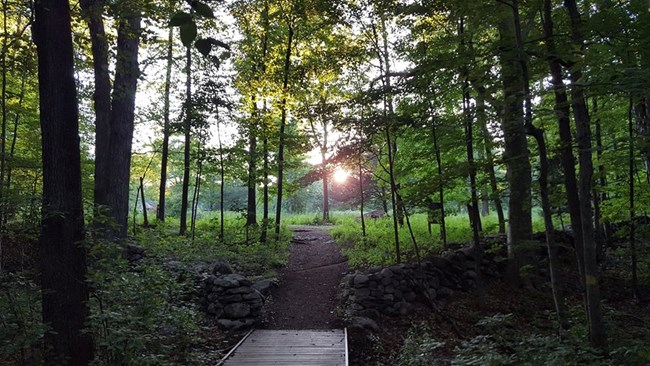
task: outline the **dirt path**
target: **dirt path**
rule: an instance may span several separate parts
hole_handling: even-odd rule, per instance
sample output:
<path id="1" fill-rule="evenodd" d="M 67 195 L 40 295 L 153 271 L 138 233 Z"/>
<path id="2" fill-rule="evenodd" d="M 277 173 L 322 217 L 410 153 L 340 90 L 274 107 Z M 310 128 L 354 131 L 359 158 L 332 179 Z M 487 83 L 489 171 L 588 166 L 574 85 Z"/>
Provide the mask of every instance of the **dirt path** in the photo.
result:
<path id="1" fill-rule="evenodd" d="M 270 329 L 330 329 L 342 327 L 342 323 L 336 314 L 336 295 L 338 286 L 342 277 L 348 269 L 346 260 L 325 227 L 321 226 L 291 226 L 294 235 L 288 265 L 282 271 L 280 275 L 280 285 L 272 291 L 272 300 L 266 307 L 265 319 L 261 326 Z"/>

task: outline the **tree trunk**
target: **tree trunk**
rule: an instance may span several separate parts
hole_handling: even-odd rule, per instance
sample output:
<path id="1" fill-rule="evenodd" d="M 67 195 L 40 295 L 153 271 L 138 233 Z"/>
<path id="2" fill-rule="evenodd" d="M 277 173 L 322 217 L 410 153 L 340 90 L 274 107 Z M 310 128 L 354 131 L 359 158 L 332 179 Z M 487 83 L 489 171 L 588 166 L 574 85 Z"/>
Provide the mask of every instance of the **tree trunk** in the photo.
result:
<path id="1" fill-rule="evenodd" d="M 184 124 L 184 163 L 182 189 L 180 220 L 180 226 L 179 235 L 185 235 L 187 228 L 187 216 L 190 174 L 191 154 L 191 126 L 193 110 L 192 105 L 192 85 L 191 74 L 192 61 L 191 46 L 186 46 L 186 73 L 187 77 L 186 82 L 185 119 Z"/>
<path id="2" fill-rule="evenodd" d="M 10 147 L 9 154 L 9 158 L 11 162 L 15 155 L 15 149 L 17 140 L 18 128 L 20 120 L 21 114 L 17 111 L 14 116 L 14 120 L 12 137 L 12 141 Z M 21 81 L 21 90 L 19 95 L 19 99 L 17 104 L 18 108 L 22 108 L 24 99 L 27 75 L 23 74 Z M 11 190 L 12 176 L 12 165 L 7 165 L 6 170 L 6 186 L 7 190 Z M 6 221 L 6 215 L 5 218 Z"/>
<path id="3" fill-rule="evenodd" d="M 475 264 L 477 296 L 477 302 L 479 307 L 483 306 L 485 295 L 481 270 L 482 258 L 482 250 L 480 240 L 480 223 L 479 204 L 477 194 L 476 171 L 474 163 L 473 132 L 473 118 L 471 112 L 468 76 L 469 72 L 466 66 L 462 66 L 460 76 L 463 81 L 462 88 L 462 107 L 464 118 L 464 124 L 467 159 L 469 174 L 471 201 L 469 216 L 474 219 L 471 219 L 471 226 L 473 237 L 473 242 L 472 246 L 473 250 Z M 460 50 L 464 52 L 465 44 L 464 34 L 465 30 L 464 18 L 462 16 L 459 23 Z"/>
<path id="4" fill-rule="evenodd" d="M 118 225 L 119 230 L 116 234 L 121 238 L 126 238 L 128 214 L 131 153 L 135 113 L 135 98 L 137 82 L 139 76 L 138 57 L 140 26 L 141 21 L 137 9 L 127 11 L 126 18 L 119 20 L 117 46 L 118 52 L 116 58 L 116 72 L 112 95 L 111 118 L 110 150 L 109 155 L 103 157 L 109 159 L 108 164 L 110 187 L 106 192 L 112 216 Z"/>
<path id="5" fill-rule="evenodd" d="M 531 169 L 523 113 L 523 78 L 517 52 L 513 12 L 509 5 L 498 2 L 500 17 L 499 29 L 500 37 L 500 61 L 501 65 L 504 101 L 504 109 L 502 115 L 502 127 L 504 134 L 505 149 L 503 157 L 508 171 L 507 177 L 510 194 L 510 198 L 508 202 L 508 254 L 510 259 L 509 268 L 509 278 L 512 283 L 519 283 L 519 269 L 525 264 L 522 251 L 526 241 L 530 240 L 532 236 L 531 197 Z"/>
<path id="6" fill-rule="evenodd" d="M 105 213 L 116 223 L 116 228 L 105 226 L 106 231 L 105 235 L 109 238 L 126 238 L 127 230 L 131 151 L 134 122 L 135 96 L 137 81 L 139 76 L 138 59 L 140 28 L 139 9 L 130 8 L 131 4 L 123 4 L 122 17 L 117 20 L 118 26 L 117 49 L 114 84 L 112 94 L 110 88 L 110 78 L 108 72 L 108 49 L 102 16 L 105 2 L 89 0 L 80 2 L 88 21 L 91 36 L 95 82 L 96 145 L 95 164 L 95 204 L 99 214 Z M 108 210 L 102 213 L 102 209 Z"/>
<path id="7" fill-rule="evenodd" d="M 224 218 L 225 220 L 224 207 L 224 197 L 225 175 L 225 167 L 222 141 L 221 136 L 220 123 L 218 119 L 217 122 L 218 145 L 219 151 L 219 157 L 220 191 L 220 224 L 218 240 L 223 241 L 224 239 L 225 229 Z M 217 114 L 217 120 L 219 117 Z"/>
<path id="8" fill-rule="evenodd" d="M 6 61 L 8 48 L 8 36 L 7 17 L 8 5 L 6 0 L 2 0 L 3 27 L 2 56 L 0 59 L 1 77 L 1 92 L 0 99 L 2 119 L 0 133 L 0 273 L 2 273 L 2 245 L 3 241 L 5 217 L 7 210 L 7 201 L 4 190 L 5 186 L 6 152 L 7 111 L 7 76 L 8 70 Z"/>
<path id="9" fill-rule="evenodd" d="M 263 189 L 263 209 L 262 230 L 260 238 L 260 242 L 264 243 L 267 241 L 269 218 L 269 188 L 268 184 L 269 176 L 269 160 L 268 139 L 266 135 L 267 131 L 264 132 L 263 147 L 263 172 L 264 176 Z"/>
<path id="10" fill-rule="evenodd" d="M 437 168 L 439 183 L 440 209 L 440 230 L 441 240 L 443 244 L 443 249 L 447 250 L 447 238 L 446 234 L 445 213 L 444 188 L 444 180 L 442 166 L 441 153 L 437 137 L 435 121 L 432 124 L 432 137 L 434 146 L 436 163 L 437 163 Z"/>
<path id="11" fill-rule="evenodd" d="M 597 248 L 594 238 L 594 233 L 592 217 L 591 198 L 593 170 L 590 123 L 588 111 L 582 85 L 582 63 L 584 43 L 582 32 L 581 18 L 575 0 L 563 0 L 568 12 L 571 26 L 571 37 L 574 44 L 574 53 L 569 74 L 571 82 L 571 92 L 573 112 L 576 128 L 577 142 L 579 154 L 579 187 L 578 192 L 580 200 L 581 223 L 584 251 L 584 267 L 590 343 L 595 348 L 605 349 L 607 345 L 607 339 L 604 321 L 600 303 L 601 299 L 599 284 L 599 277 L 597 261 Z"/>
<path id="12" fill-rule="evenodd" d="M 634 134 L 635 130 L 632 116 L 633 112 L 633 98 L 630 98 L 630 104 L 628 112 L 628 128 L 629 150 L 628 162 L 629 186 L 629 243 L 631 263 L 632 286 L 634 299 L 640 300 L 640 295 L 638 283 L 637 257 L 635 229 L 636 229 L 634 220 L 635 218 L 635 149 L 634 142 L 636 137 Z"/>
<path id="13" fill-rule="evenodd" d="M 283 95 L 281 103 L 281 117 L 279 133 L 278 168 L 278 180 L 275 225 L 275 236 L 276 240 L 280 241 L 280 231 L 282 204 L 283 192 L 284 160 L 285 138 L 285 130 L 287 115 L 287 99 L 289 76 L 294 32 L 292 24 L 288 24 L 288 32 L 287 45 L 285 54 L 283 80 L 283 86 L 282 91 Z"/>
<path id="14" fill-rule="evenodd" d="M 575 160 L 572 147 L 572 137 L 570 123 L 570 111 L 566 89 L 563 80 L 563 75 L 561 65 L 555 45 L 551 7 L 552 5 L 550 0 L 545 0 L 544 5 L 544 20 L 545 42 L 548 54 L 547 58 L 551 74 L 551 81 L 555 97 L 555 103 L 554 108 L 559 128 L 560 142 L 561 163 L 564 173 L 564 182 L 574 240 L 574 244 L 579 273 L 584 278 L 583 240 L 581 224 L 581 215 L 577 184 L 575 165 Z"/>
<path id="15" fill-rule="evenodd" d="M 361 147 L 359 147 L 358 156 L 359 180 L 360 202 L 360 215 L 362 232 L 362 236 L 364 243 L 367 236 L 366 230 L 366 226 L 364 214 L 365 197 L 364 196 L 363 173 L 363 160 L 362 162 L 363 157 Z"/>
<path id="16" fill-rule="evenodd" d="M 487 120 L 485 110 L 485 104 L 482 93 L 478 92 L 476 99 L 477 119 L 480 125 L 483 135 L 486 163 L 486 172 L 488 175 L 491 193 L 491 197 L 494 203 L 498 221 L 498 229 L 499 233 L 506 233 L 505 218 L 502 203 L 498 187 L 494 166 L 494 156 L 492 151 L 493 147 L 493 139 L 487 127 Z"/>
<path id="17" fill-rule="evenodd" d="M 603 153 L 604 149 L 602 139 L 602 132 L 600 118 L 596 118 L 594 122 L 595 126 L 595 132 L 596 150 L 598 165 L 598 184 L 600 191 L 594 187 L 593 191 L 594 203 L 594 217 L 595 235 L 598 248 L 597 253 L 598 262 L 602 264 L 605 260 L 606 254 L 606 249 L 611 233 L 610 225 L 607 223 L 602 223 L 601 216 L 601 204 L 607 200 L 606 188 L 607 184 L 605 167 L 603 163 Z M 597 99 L 593 97 L 593 110 L 596 114 L 598 110 Z"/>
<path id="18" fill-rule="evenodd" d="M 78 110 L 71 30 L 71 21 L 68 1 L 62 0 L 35 2 L 34 38 L 37 46 L 39 72 L 40 116 L 42 136 L 43 188 L 43 206 L 40 245 L 43 322 L 52 328 L 45 335 L 45 363 L 49 365 L 66 363 L 70 365 L 87 365 L 93 358 L 93 345 L 91 333 L 84 331 L 89 313 L 87 303 L 89 294 L 86 273 L 86 252 L 81 243 L 84 239 L 84 233 L 78 117 Z"/>
<path id="19" fill-rule="evenodd" d="M 109 74 L 108 45 L 103 20 L 104 0 L 82 0 L 80 3 L 83 13 L 87 20 L 91 39 L 91 47 L 93 58 L 94 80 L 94 93 L 93 97 L 95 114 L 95 168 L 94 193 L 95 215 L 110 215 L 108 196 L 107 198 L 109 184 L 108 179 L 109 174 L 108 167 L 110 151 L 111 117 L 111 82 Z"/>
<path id="20" fill-rule="evenodd" d="M 144 191 L 144 177 L 140 177 L 140 191 L 142 204 L 143 218 L 143 227 L 146 227 L 145 228 L 149 226 L 148 219 L 147 210 Z"/>
<path id="21" fill-rule="evenodd" d="M 161 158 L 161 171 L 159 193 L 159 199 L 157 213 L 158 220 L 163 221 L 165 220 L 165 206 L 166 196 L 167 174 L 167 170 L 169 150 L 170 126 L 170 98 L 171 78 L 173 62 L 173 31 L 174 27 L 169 27 L 168 34 L 168 44 L 166 58 L 167 63 L 164 92 L 163 131 L 163 138 Z"/>
<path id="22" fill-rule="evenodd" d="M 251 102 L 253 110 L 251 113 L 251 122 L 249 125 L 249 142 L 248 171 L 247 194 L 247 204 L 246 227 L 257 227 L 257 210 L 256 206 L 257 200 L 256 195 L 257 189 L 256 185 L 257 181 L 257 145 L 256 126 L 259 120 L 259 115 L 257 108 L 255 97 L 253 97 Z"/>
<path id="23" fill-rule="evenodd" d="M 330 222 L 329 196 L 329 172 L 327 162 L 328 131 L 328 127 L 327 122 L 323 121 L 323 140 L 321 144 L 321 156 L 322 162 L 321 167 L 323 186 L 323 222 Z"/>

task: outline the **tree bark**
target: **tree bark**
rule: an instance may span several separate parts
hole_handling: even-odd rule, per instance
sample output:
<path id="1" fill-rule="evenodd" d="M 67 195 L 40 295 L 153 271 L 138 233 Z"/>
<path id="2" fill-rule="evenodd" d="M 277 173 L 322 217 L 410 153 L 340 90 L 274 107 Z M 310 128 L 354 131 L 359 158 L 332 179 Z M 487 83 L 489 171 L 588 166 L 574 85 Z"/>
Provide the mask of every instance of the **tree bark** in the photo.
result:
<path id="1" fill-rule="evenodd" d="M 131 4 L 124 4 L 118 22 L 117 50 L 114 81 L 112 96 L 108 68 L 108 49 L 102 16 L 105 3 L 100 0 L 90 0 L 80 2 L 88 21 L 91 38 L 95 79 L 96 148 L 95 161 L 95 203 L 98 214 L 106 214 L 116 223 L 116 228 L 105 226 L 107 238 L 124 238 L 127 234 L 131 151 L 134 123 L 135 97 L 137 82 L 139 76 L 138 57 L 141 18 L 138 9 Z"/>
<path id="2" fill-rule="evenodd" d="M 191 46 L 186 46 L 186 93 L 185 108 L 184 135 L 184 164 L 181 203 L 180 222 L 179 235 L 185 235 L 187 228 L 187 218 L 189 187 L 190 173 L 191 155 L 191 126 L 193 114 L 192 102 L 192 72 L 191 74 L 192 61 Z"/>
<path id="3" fill-rule="evenodd" d="M 445 218 L 445 212 L 444 189 L 444 180 L 442 166 L 441 153 L 437 137 L 435 121 L 432 124 L 432 136 L 435 153 L 439 183 L 440 209 L 440 230 L 441 240 L 443 244 L 443 249 L 447 250 L 447 240 Z"/>
<path id="4" fill-rule="evenodd" d="M 137 82 L 139 76 L 138 57 L 140 24 L 141 20 L 137 9 L 127 9 L 125 19 L 121 19 L 118 28 L 116 71 L 112 95 L 110 149 L 109 154 L 102 157 L 109 159 L 108 164 L 110 186 L 106 192 L 112 215 L 119 228 L 117 234 L 121 238 L 126 238 L 128 214 L 131 153 L 135 114 L 135 98 Z"/>
<path id="5" fill-rule="evenodd" d="M 509 266 L 509 278 L 512 283 L 519 283 L 519 270 L 524 263 L 521 252 L 526 243 L 532 236 L 531 199 L 531 169 L 523 113 L 523 99 L 524 99 L 522 74 L 517 52 L 513 12 L 509 5 L 498 2 L 500 17 L 499 27 L 500 39 L 500 56 L 504 101 L 504 109 L 502 113 L 502 127 L 504 134 L 505 149 L 503 157 L 508 171 L 507 177 L 510 195 L 508 203 L 508 254 L 511 260 Z"/>
<path id="6" fill-rule="evenodd" d="M 161 170 L 157 216 L 158 220 L 163 221 L 165 220 L 165 206 L 166 196 L 167 174 L 168 159 L 169 151 L 170 125 L 170 98 L 171 78 L 173 62 L 173 31 L 174 27 L 169 27 L 168 34 L 168 42 L 166 58 L 167 63 L 166 70 L 164 93 L 163 130 L 163 137 L 161 159 Z"/>
<path id="7" fill-rule="evenodd" d="M 42 135 L 43 187 L 43 206 L 40 245 L 43 322 L 52 328 L 45 335 L 45 364 L 87 365 L 93 358 L 93 345 L 91 333 L 83 331 L 89 314 L 87 303 L 89 295 L 86 274 L 86 253 L 82 243 L 84 235 L 77 96 L 74 68 L 69 2 L 64 0 L 35 2 L 35 22 L 33 27 L 38 56 L 40 107 L 40 119 Z"/>
<path id="8" fill-rule="evenodd" d="M 100 0 L 82 0 L 80 3 L 83 13 L 87 20 L 91 39 L 91 48 L 93 57 L 94 79 L 94 93 L 93 97 L 95 114 L 95 169 L 94 192 L 95 214 L 106 215 L 109 203 L 107 195 L 108 183 L 107 179 L 109 175 L 108 166 L 110 150 L 111 116 L 111 82 L 109 73 L 108 46 L 103 19 L 103 12 L 106 1 Z"/>
<path id="9" fill-rule="evenodd" d="M 482 250 L 480 240 L 480 223 L 479 204 L 477 194 L 476 169 L 474 164 L 473 129 L 473 117 L 471 114 L 470 99 L 468 76 L 469 73 L 466 64 L 461 67 L 460 77 L 463 81 L 462 88 L 462 107 L 464 118 L 464 127 L 467 159 L 469 174 L 471 202 L 469 215 L 472 218 L 471 223 L 473 242 L 472 246 L 473 250 L 475 264 L 477 296 L 477 302 L 479 307 L 483 306 L 485 295 L 481 270 L 482 258 Z M 460 38 L 460 52 L 464 51 L 465 45 L 465 27 L 464 18 L 460 17 L 458 34 Z"/>
<path id="10" fill-rule="evenodd" d="M 635 148 L 634 144 L 635 138 L 634 134 L 635 130 L 632 116 L 633 112 L 633 98 L 630 98 L 630 103 L 628 113 L 628 128 L 629 150 L 628 160 L 629 190 L 629 242 L 631 265 L 632 285 L 633 295 L 635 299 L 640 300 L 640 295 L 638 281 L 636 238 L 635 211 L 636 210 L 635 203 Z"/>
<path id="11" fill-rule="evenodd" d="M 498 185 L 494 168 L 494 155 L 492 151 L 493 147 L 492 137 L 487 126 L 487 120 L 485 110 L 485 103 L 481 93 L 479 92 L 476 98 L 477 119 L 480 125 L 483 136 L 486 162 L 485 170 L 488 175 L 489 182 L 491 193 L 490 197 L 491 197 L 494 203 L 498 221 L 498 233 L 506 233 L 505 217 L 504 215 L 502 202 L 498 188 Z"/>
<path id="12" fill-rule="evenodd" d="M 247 206 L 246 227 L 257 227 L 257 207 L 256 209 L 257 200 L 256 195 L 257 189 L 256 185 L 257 181 L 257 143 L 256 126 L 259 121 L 259 115 L 257 108 L 255 97 L 253 97 L 251 102 L 253 111 L 251 113 L 251 122 L 249 125 L 249 145 L 247 195 Z"/>
<path id="13" fill-rule="evenodd" d="M 573 114 L 576 126 L 576 131 L 579 154 L 579 187 L 578 192 L 580 200 L 581 222 L 583 241 L 585 282 L 589 327 L 589 336 L 591 345 L 595 348 L 605 349 L 607 345 L 607 339 L 602 310 L 600 304 L 601 298 L 599 284 L 599 277 L 597 261 L 597 248 L 594 237 L 591 202 L 591 193 L 593 170 L 590 121 L 582 84 L 582 63 L 584 43 L 582 32 L 582 20 L 575 0 L 564 0 L 564 4 L 569 14 L 571 29 L 571 37 L 575 47 L 569 75 L 571 82 L 571 91 Z"/>
<path id="14" fill-rule="evenodd" d="M 579 273 L 584 278 L 583 240 L 581 224 L 581 215 L 577 184 L 575 165 L 575 159 L 573 154 L 571 129 L 570 124 L 570 109 L 565 85 L 563 81 L 563 75 L 562 68 L 555 45 L 551 7 L 552 5 L 550 0 L 545 0 L 544 7 L 544 20 L 545 42 L 548 54 L 547 59 L 551 73 L 551 83 L 553 87 L 555 102 L 554 108 L 557 120 L 561 144 L 560 148 L 561 158 L 561 163 L 564 173 L 564 181 L 571 224 L 574 236 L 574 244 Z"/>
<path id="15" fill-rule="evenodd" d="M 283 79 L 283 84 L 282 91 L 283 95 L 281 103 L 281 117 L 279 133 L 278 162 L 278 181 L 275 223 L 275 236 L 276 240 L 280 241 L 280 230 L 283 192 L 284 162 L 285 136 L 285 131 L 287 116 L 288 89 L 289 75 L 291 64 L 291 58 L 294 34 L 293 25 L 289 23 L 288 28 L 287 47 L 286 47 L 284 64 Z"/>

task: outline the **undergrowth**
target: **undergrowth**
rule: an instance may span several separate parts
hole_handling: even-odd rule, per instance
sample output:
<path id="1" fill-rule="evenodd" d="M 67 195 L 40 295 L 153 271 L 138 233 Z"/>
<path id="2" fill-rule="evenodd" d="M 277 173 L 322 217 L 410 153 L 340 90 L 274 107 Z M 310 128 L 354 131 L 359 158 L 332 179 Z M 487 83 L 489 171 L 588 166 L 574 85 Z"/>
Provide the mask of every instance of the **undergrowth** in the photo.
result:
<path id="1" fill-rule="evenodd" d="M 260 228 L 246 228 L 242 217 L 230 212 L 224 223 L 224 240 L 218 238 L 219 221 L 213 216 L 206 216 L 196 222 L 196 235 L 178 236 L 178 221 L 169 218 L 165 223 L 157 222 L 149 228 L 137 228 L 137 234 L 122 244 L 94 239 L 92 233 L 87 234 L 90 295 L 89 305 L 91 312 L 87 331 L 92 332 L 96 347 L 93 365 L 166 365 L 175 364 L 198 365 L 216 364 L 221 355 L 213 344 L 208 344 L 205 335 L 214 333 L 208 320 L 198 308 L 196 275 L 210 269 L 210 264 L 216 259 L 225 259 L 231 262 L 235 271 L 251 277 L 267 277 L 277 275 L 276 270 L 287 262 L 290 232 L 283 226 L 280 241 L 273 240 L 273 229 L 269 229 L 269 240 L 265 243 L 259 243 Z M 0 365 L 42 364 L 42 337 L 48 330 L 41 320 L 41 299 L 37 273 L 32 269 L 3 274 L 0 283 Z M 144 257 L 134 262 L 127 259 L 125 248 L 126 243 L 144 248 Z"/>

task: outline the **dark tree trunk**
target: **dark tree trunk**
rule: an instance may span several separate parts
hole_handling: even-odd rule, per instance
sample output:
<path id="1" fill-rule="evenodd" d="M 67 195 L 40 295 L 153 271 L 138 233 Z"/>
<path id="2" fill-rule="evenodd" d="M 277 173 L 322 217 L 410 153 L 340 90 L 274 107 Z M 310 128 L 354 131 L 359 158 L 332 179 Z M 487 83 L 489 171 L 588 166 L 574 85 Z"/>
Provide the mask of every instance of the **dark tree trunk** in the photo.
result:
<path id="1" fill-rule="evenodd" d="M 137 81 L 139 76 L 138 55 L 140 31 L 140 18 L 138 9 L 130 8 L 131 4 L 123 4 L 122 16 L 117 20 L 118 26 L 117 49 L 114 84 L 111 96 L 108 68 L 108 49 L 102 16 L 105 3 L 101 1 L 83 1 L 81 5 L 88 20 L 91 37 L 95 78 L 96 149 L 95 172 L 95 204 L 97 209 L 107 209 L 105 213 L 115 222 L 116 228 L 106 225 L 106 235 L 110 238 L 126 238 L 128 214 L 131 151 L 134 122 L 135 96 Z"/>
<path id="2" fill-rule="evenodd" d="M 185 235 L 187 228 L 187 218 L 189 187 L 190 173 L 191 155 L 191 126 L 193 114 L 192 101 L 192 72 L 191 74 L 192 60 L 191 48 L 189 45 L 186 49 L 186 73 L 187 77 L 186 82 L 185 119 L 184 126 L 184 163 L 182 189 L 180 220 L 180 224 L 179 235 Z"/>
<path id="3" fill-rule="evenodd" d="M 568 12 L 571 26 L 571 36 L 576 52 L 573 56 L 572 65 L 569 72 L 569 77 L 571 81 L 571 98 L 575 123 L 579 156 L 579 187 L 578 192 L 580 200 L 581 223 L 584 251 L 584 269 L 589 327 L 590 344 L 595 348 L 605 349 L 607 345 L 607 338 L 602 311 L 600 303 L 601 299 L 599 284 L 599 272 L 597 262 L 597 246 L 594 239 L 594 231 L 592 217 L 591 198 L 593 170 L 591 136 L 589 115 L 582 85 L 582 63 L 584 43 L 582 32 L 582 20 L 575 0 L 564 0 L 564 4 Z"/>
<path id="4" fill-rule="evenodd" d="M 16 112 L 14 116 L 13 130 L 12 135 L 12 141 L 10 147 L 9 154 L 9 158 L 11 162 L 15 156 L 15 151 L 18 133 L 18 128 L 20 120 L 21 114 L 20 112 Z M 27 75 L 23 74 L 21 82 L 21 90 L 19 95 L 19 99 L 17 104 L 18 108 L 22 108 L 24 99 Z M 12 176 L 12 165 L 8 163 L 6 170 L 6 186 L 7 190 L 11 190 Z M 6 221 L 6 215 L 5 218 Z"/>
<path id="5" fill-rule="evenodd" d="M 327 124 L 325 121 L 323 124 L 324 133 L 323 131 L 323 140 L 321 144 L 321 157 L 322 161 L 321 168 L 322 179 L 323 189 L 323 222 L 330 222 L 329 193 L 329 172 L 327 162 L 327 155 L 328 137 Z"/>
<path id="6" fill-rule="evenodd" d="M 594 217 L 595 235 L 598 248 L 597 250 L 598 262 L 602 264 L 605 260 L 607 244 L 611 234 L 611 229 L 609 223 L 602 223 L 601 205 L 607 200 L 607 195 L 606 190 L 607 184 L 605 167 L 603 163 L 603 153 L 604 149 L 602 139 L 602 132 L 600 118 L 596 118 L 594 122 L 595 128 L 596 151 L 598 164 L 598 184 L 600 191 L 594 187 L 593 193 L 594 201 Z M 598 110 L 597 99 L 593 97 L 593 110 L 596 114 Z"/>
<path id="7" fill-rule="evenodd" d="M 145 228 L 149 226 L 148 219 L 148 217 L 146 203 L 144 191 L 144 177 L 140 177 L 140 191 L 142 204 L 143 220 L 143 225 Z"/>
<path id="8" fill-rule="evenodd" d="M 443 244 L 443 249 L 447 249 L 447 238 L 446 234 L 445 213 L 444 188 L 444 180 L 442 166 L 441 153 L 437 137 L 435 121 L 432 124 L 432 137 L 434 146 L 436 163 L 437 163 L 437 168 L 439 183 L 440 209 L 440 230 L 441 240 Z"/>
<path id="9" fill-rule="evenodd" d="M 477 195 L 476 168 L 474 163 L 473 130 L 473 118 L 471 112 L 468 76 L 468 71 L 466 66 L 461 67 L 461 79 L 463 80 L 462 91 L 462 106 L 464 118 L 464 124 L 467 159 L 469 174 L 471 201 L 470 209 L 471 225 L 473 237 L 473 242 L 472 246 L 473 250 L 475 264 L 477 295 L 477 300 L 479 307 L 483 306 L 485 295 L 481 270 L 482 258 L 482 250 L 480 240 L 480 223 L 479 204 Z M 461 17 L 459 24 L 460 49 L 464 52 L 465 44 L 464 34 L 465 30 L 464 19 Z"/>
<path id="10" fill-rule="evenodd" d="M 494 156 L 492 151 L 493 147 L 492 137 L 487 126 L 487 120 L 485 110 L 485 103 L 481 93 L 479 92 L 476 99 L 477 107 L 477 119 L 480 125 L 483 135 L 486 163 L 485 165 L 488 176 L 491 193 L 491 197 L 494 203 L 496 213 L 497 213 L 499 233 L 506 233 L 505 217 L 503 211 L 503 207 L 498 187 L 494 166 Z"/>
<path id="11" fill-rule="evenodd" d="M 504 101 L 504 108 L 502 114 L 502 127 L 504 134 L 505 149 L 503 157 L 507 167 L 507 177 L 510 195 L 508 203 L 508 253 L 511 260 L 509 266 L 509 277 L 511 282 L 519 283 L 519 269 L 525 264 L 522 251 L 526 241 L 530 240 L 532 236 L 531 197 L 531 169 L 523 113 L 523 79 L 516 46 L 515 24 L 511 6 L 498 2 L 497 6 L 500 13 L 499 31 L 500 35 L 500 61 L 501 65 Z"/>
<path id="12" fill-rule="evenodd" d="M 387 143 L 389 166 L 389 173 L 391 196 L 391 202 L 393 210 L 393 229 L 396 260 L 397 263 L 401 263 L 401 254 L 399 238 L 398 218 L 397 210 L 398 212 L 397 203 L 397 188 L 394 175 L 394 159 L 392 145 L 392 140 L 390 132 L 390 125 L 385 126 L 385 135 Z M 385 112 L 384 111 L 386 117 L 386 110 Z"/>
<path id="13" fill-rule="evenodd" d="M 68 2 L 63 0 L 35 2 L 34 38 L 37 46 L 39 73 L 40 117 L 42 136 L 43 185 L 43 206 L 40 245 L 43 322 L 52 328 L 45 335 L 45 364 L 52 365 L 65 363 L 71 365 L 87 365 L 93 359 L 93 345 L 91 333 L 83 331 L 89 314 L 87 302 L 89 296 L 86 275 L 86 253 L 82 243 L 84 235 L 78 119 L 78 111 L 71 31 L 71 21 Z"/>
<path id="14" fill-rule="evenodd" d="M 163 131 L 163 137 L 161 159 L 161 171 L 159 193 L 159 199 L 157 213 L 158 220 L 163 221 L 165 220 L 165 206 L 166 196 L 167 174 L 167 170 L 169 150 L 170 126 L 170 98 L 171 78 L 173 62 L 173 31 L 174 27 L 169 27 L 168 36 L 168 42 L 166 60 L 167 62 L 164 92 Z"/>
<path id="15" fill-rule="evenodd" d="M 365 197 L 364 196 L 363 173 L 363 157 L 361 147 L 359 147 L 358 156 L 359 180 L 360 202 L 360 217 L 361 221 L 362 235 L 364 242 L 367 236 L 366 230 L 366 226 L 364 214 Z"/>
<path id="16" fill-rule="evenodd" d="M 570 124 L 570 109 L 565 86 L 563 80 L 563 72 L 555 45 L 551 7 L 551 0 L 545 0 L 545 18 L 544 22 L 545 38 L 545 42 L 548 54 L 547 58 L 551 74 L 551 81 L 555 97 L 555 103 L 554 108 L 557 120 L 561 144 L 560 148 L 561 158 L 561 163 L 564 173 L 564 181 L 570 217 L 571 225 L 574 235 L 574 244 L 580 277 L 584 277 L 583 242 L 581 223 L 581 215 L 575 166 L 575 159 L 573 154 L 571 129 Z"/>
<path id="17" fill-rule="evenodd" d="M 634 142 L 636 137 L 634 125 L 632 116 L 633 112 L 633 99 L 630 97 L 630 104 L 628 112 L 628 128 L 629 150 L 628 162 L 629 188 L 629 243 L 631 262 L 631 270 L 633 295 L 636 300 L 641 299 L 640 295 L 638 283 L 637 255 L 635 225 L 634 218 L 635 220 L 635 149 Z"/>
<path id="18" fill-rule="evenodd" d="M 126 237 L 128 214 L 131 153 L 135 113 L 135 98 L 137 82 L 139 76 L 138 57 L 140 30 L 140 17 L 135 9 L 127 11 L 128 15 L 119 21 L 117 45 L 118 52 L 116 58 L 116 72 L 112 95 L 111 118 L 110 150 L 108 155 L 103 157 L 109 159 L 107 166 L 110 174 L 107 178 L 110 183 L 106 192 L 111 213 L 119 228 L 116 234 L 121 238 Z"/>
<path id="19" fill-rule="evenodd" d="M 225 176 L 225 165 L 224 160 L 223 147 L 221 137 L 220 124 L 218 121 L 217 124 L 218 137 L 219 159 L 220 186 L 220 226 L 218 239 L 222 241 L 224 240 L 225 225 L 224 222 L 225 217 L 224 210 L 224 198 Z"/>
<path id="20" fill-rule="evenodd" d="M 256 100 L 252 97 L 252 105 L 253 111 L 251 114 L 251 122 L 249 125 L 249 145 L 248 168 L 247 197 L 247 206 L 246 227 L 257 227 L 257 207 L 256 209 L 257 200 L 256 195 L 257 189 L 256 185 L 257 181 L 257 141 L 256 126 L 259 120 L 259 114 L 257 110 Z"/>
<path id="21" fill-rule="evenodd" d="M 5 217 L 7 209 L 6 204 L 6 199 L 4 191 L 5 186 L 6 154 L 7 109 L 7 76 L 8 70 L 6 61 L 8 48 L 8 37 L 7 17 L 8 5 L 6 0 L 2 0 L 3 27 L 3 31 L 2 54 L 0 60 L 1 76 L 1 92 L 0 99 L 2 120 L 0 134 L 0 274 L 2 271 L 2 245 L 3 241 Z"/>
<path id="22" fill-rule="evenodd" d="M 262 227 L 260 240 L 263 244 L 267 241 L 269 218 L 269 187 L 268 183 L 269 177 L 269 160 L 268 139 L 265 132 L 263 143 L 263 152 L 264 156 L 263 167 L 264 180 L 263 185 L 263 212 Z"/>
<path id="23" fill-rule="evenodd" d="M 283 96 L 281 103 L 281 117 L 279 133 L 278 168 L 278 180 L 275 225 L 275 236 L 276 240 L 280 241 L 280 232 L 283 190 L 284 164 L 285 135 L 285 131 L 287 115 L 287 99 L 289 75 L 291 64 L 291 58 L 294 32 L 292 24 L 288 24 L 288 32 L 287 45 L 285 55 L 283 77 L 283 86 L 282 90 Z"/>
<path id="24" fill-rule="evenodd" d="M 94 79 L 94 89 L 95 131 L 95 162 L 94 199 L 96 214 L 110 214 L 108 196 L 109 178 L 108 164 L 110 159 L 111 109 L 111 82 L 109 74 L 108 47 L 103 20 L 104 0 L 81 0 L 80 4 L 88 23 L 91 40 L 91 48 L 93 57 Z"/>

